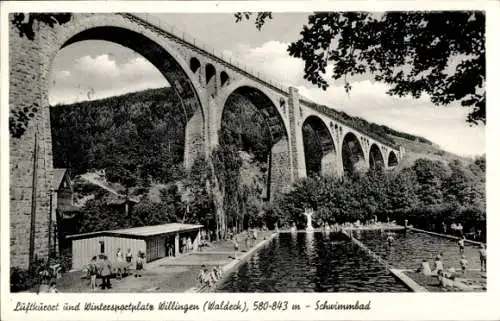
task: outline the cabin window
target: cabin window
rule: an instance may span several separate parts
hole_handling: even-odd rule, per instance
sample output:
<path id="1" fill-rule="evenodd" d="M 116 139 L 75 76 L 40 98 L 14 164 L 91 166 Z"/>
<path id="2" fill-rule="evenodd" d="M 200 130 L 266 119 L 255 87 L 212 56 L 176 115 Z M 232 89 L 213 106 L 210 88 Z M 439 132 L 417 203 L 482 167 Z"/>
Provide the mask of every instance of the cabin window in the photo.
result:
<path id="1" fill-rule="evenodd" d="M 105 246 L 104 241 L 99 241 L 100 249 L 100 253 L 103 254 L 105 253 Z"/>

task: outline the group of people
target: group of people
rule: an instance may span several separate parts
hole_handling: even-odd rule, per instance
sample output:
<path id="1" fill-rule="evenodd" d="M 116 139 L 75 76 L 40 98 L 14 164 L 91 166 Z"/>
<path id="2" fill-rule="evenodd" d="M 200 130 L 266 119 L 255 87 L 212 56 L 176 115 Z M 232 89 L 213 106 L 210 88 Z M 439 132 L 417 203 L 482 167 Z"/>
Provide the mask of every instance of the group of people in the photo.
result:
<path id="1" fill-rule="evenodd" d="M 190 237 L 183 237 L 181 240 L 180 252 L 183 253 L 189 253 L 193 251 L 194 250 L 194 246 L 192 241 Z M 199 250 L 199 247 L 196 249 Z"/>
<path id="2" fill-rule="evenodd" d="M 56 283 L 56 276 L 53 270 L 48 266 L 42 266 L 38 274 L 39 280 L 39 285 L 38 292 L 41 293 L 58 293 L 59 291 L 57 290 Z"/>
<path id="3" fill-rule="evenodd" d="M 204 265 L 202 265 L 201 268 L 199 275 L 198 274 L 197 279 L 200 284 L 200 288 L 209 288 L 214 286 L 218 280 L 220 280 L 222 276 L 222 270 L 220 266 L 214 267 L 210 272 L 209 269 Z"/>
<path id="4" fill-rule="evenodd" d="M 114 272 L 117 277 L 121 279 L 124 273 L 128 271 L 133 263 L 133 255 L 130 247 L 124 257 L 123 253 L 119 247 L 116 254 L 116 260 L 115 267 L 108 257 L 109 256 L 103 254 L 93 257 L 86 268 L 87 273 L 90 279 L 90 287 L 91 291 L 95 291 L 98 288 L 97 281 L 98 276 L 102 281 L 100 287 L 103 289 L 111 289 L 111 277 Z M 142 250 L 139 250 L 135 261 L 135 277 L 141 277 L 144 268 L 145 254 Z"/>
<path id="5" fill-rule="evenodd" d="M 461 223 L 456 223 L 454 222 L 450 224 L 449 228 L 451 231 L 451 233 L 449 233 L 448 229 L 448 225 L 444 222 L 442 222 L 441 225 L 441 229 L 444 234 L 451 234 L 455 236 L 463 237 L 463 236 L 467 235 L 470 239 L 477 240 L 481 240 L 483 235 L 481 229 L 477 229 L 473 226 L 467 231 L 469 232 L 464 232 L 464 228 Z"/>
<path id="6" fill-rule="evenodd" d="M 440 252 L 436 257 L 434 263 L 434 269 L 431 269 L 429 262 L 425 259 L 422 261 L 421 265 L 417 268 L 416 273 L 421 273 L 427 276 L 433 276 L 437 277 L 439 284 L 443 287 L 453 287 L 455 279 L 459 274 L 455 268 L 451 267 L 445 270 L 442 260 L 444 253 Z M 462 277 L 466 277 L 469 263 L 464 253 L 465 245 L 465 238 L 461 238 L 458 242 L 460 257 L 459 264 L 460 262 L 461 273 Z M 486 272 L 486 244 L 481 244 L 479 255 L 481 267 L 481 272 Z"/>

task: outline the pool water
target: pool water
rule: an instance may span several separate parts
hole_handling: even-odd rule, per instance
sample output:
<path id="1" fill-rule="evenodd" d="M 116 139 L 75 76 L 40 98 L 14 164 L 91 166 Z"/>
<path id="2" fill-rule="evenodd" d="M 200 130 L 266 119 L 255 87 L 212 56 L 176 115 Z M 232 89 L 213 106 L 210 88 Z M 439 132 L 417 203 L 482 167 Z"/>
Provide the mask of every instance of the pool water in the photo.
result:
<path id="1" fill-rule="evenodd" d="M 396 232 L 394 237 L 395 241 L 392 246 L 388 246 L 387 241 L 387 233 L 379 231 L 362 231 L 358 232 L 354 232 L 353 236 L 365 244 L 371 250 L 389 263 L 393 268 L 408 269 L 412 269 L 417 268 L 423 259 L 427 259 L 431 264 L 431 269 L 436 256 L 443 251 L 442 261 L 445 269 L 452 267 L 459 269 L 461 257 L 457 243 L 457 240 L 431 235 L 425 233 L 408 231 L 409 232 L 400 231 Z M 464 254 L 469 263 L 469 269 L 480 269 L 479 250 L 479 246 L 466 243 Z"/>
<path id="2" fill-rule="evenodd" d="M 277 236 L 266 246 L 258 251 L 253 255 L 234 272 L 227 276 L 217 289 L 218 292 L 408 292 L 407 288 L 397 280 L 376 261 L 367 255 L 349 240 L 338 234 L 325 234 L 321 233 L 282 233 Z"/>

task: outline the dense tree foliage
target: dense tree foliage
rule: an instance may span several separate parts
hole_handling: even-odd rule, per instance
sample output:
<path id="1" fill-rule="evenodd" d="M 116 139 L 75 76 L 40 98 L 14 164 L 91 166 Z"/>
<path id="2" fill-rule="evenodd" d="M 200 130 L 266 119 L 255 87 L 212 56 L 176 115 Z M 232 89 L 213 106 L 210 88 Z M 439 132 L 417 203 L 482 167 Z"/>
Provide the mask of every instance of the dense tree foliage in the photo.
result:
<path id="1" fill-rule="evenodd" d="M 70 167 L 73 174 L 81 174 L 93 169 L 105 169 L 107 178 L 111 182 L 119 182 L 126 186 L 144 185 L 152 181 L 161 182 L 169 182 L 178 179 L 182 171 L 180 167 L 183 159 L 184 147 L 184 133 L 186 121 L 177 97 L 171 88 L 163 88 L 93 101 L 87 101 L 69 105 L 59 105 L 51 108 L 51 119 L 53 143 L 54 167 Z"/>
<path id="2" fill-rule="evenodd" d="M 116 205 L 112 206 L 101 198 L 88 201 L 82 209 L 76 213 L 75 217 L 71 219 L 72 226 L 76 227 L 76 233 L 85 233 L 90 232 L 142 226 L 182 221 L 185 208 L 183 203 L 177 186 L 173 183 L 161 190 L 161 201 L 156 203 L 146 199 L 133 206 L 129 212 L 129 216 L 125 215 L 124 205 Z"/>
<path id="3" fill-rule="evenodd" d="M 281 224 L 296 222 L 299 227 L 305 227 L 304 208 L 313 208 L 316 212 L 314 218 L 316 227 L 326 223 L 338 223 L 368 220 L 377 215 L 380 221 L 388 217 L 401 223 L 406 219 L 412 224 L 427 228 L 443 223 L 461 222 L 466 228 L 484 228 L 486 218 L 485 195 L 485 175 L 484 166 L 485 160 L 484 156 L 468 164 L 455 161 L 447 165 L 439 161 L 418 159 L 412 167 L 396 171 L 370 171 L 363 175 L 354 175 L 341 181 L 333 178 L 314 177 L 303 180 L 297 183 L 293 191 L 282 196 L 274 205 L 273 209 Z"/>
<path id="4" fill-rule="evenodd" d="M 417 98 L 426 92 L 435 105 L 446 105 L 453 102 L 460 102 L 462 106 L 472 107 L 466 120 L 471 123 L 486 122 L 485 74 L 485 13 L 480 11 L 404 12 L 389 11 L 384 13 L 352 12 L 320 12 L 310 15 L 308 21 L 300 34 L 301 38 L 288 47 L 289 55 L 305 61 L 304 78 L 319 87 L 326 90 L 329 84 L 325 77 L 328 67 L 333 69 L 332 79 L 344 79 L 346 92 L 350 90 L 349 76 L 371 74 L 376 81 L 381 81 L 391 86 L 388 94 L 401 96 L 410 95 Z M 272 19 L 270 12 L 261 12 L 256 15 L 255 23 L 259 31 L 267 19 Z M 237 22 L 244 18 L 250 19 L 251 13 L 237 13 L 235 17 Z"/>

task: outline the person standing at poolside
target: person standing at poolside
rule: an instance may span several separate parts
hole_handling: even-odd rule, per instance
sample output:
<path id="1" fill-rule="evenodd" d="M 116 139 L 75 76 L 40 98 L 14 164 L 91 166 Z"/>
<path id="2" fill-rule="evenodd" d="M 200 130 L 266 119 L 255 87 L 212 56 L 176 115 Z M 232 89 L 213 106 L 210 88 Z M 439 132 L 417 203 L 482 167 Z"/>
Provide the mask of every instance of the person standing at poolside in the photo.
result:
<path id="1" fill-rule="evenodd" d="M 460 265 L 461 265 L 462 273 L 465 277 L 466 274 L 466 271 L 468 266 L 468 262 L 466 258 L 465 259 L 465 255 L 463 255 L 461 256 Z"/>
<path id="2" fill-rule="evenodd" d="M 96 282 L 98 272 L 98 268 L 96 258 L 97 260 L 96 256 L 93 256 L 88 266 L 88 273 L 90 277 L 90 288 L 91 292 L 94 292 L 96 290 L 97 286 L 97 280 Z"/>
<path id="3" fill-rule="evenodd" d="M 101 268 L 101 273 L 100 273 L 102 280 L 101 288 L 103 289 L 108 288 L 106 289 L 111 289 L 111 284 L 110 282 L 112 269 L 112 265 L 110 261 L 106 255 L 104 255 Z"/>
<path id="4" fill-rule="evenodd" d="M 118 262 L 122 262 L 124 261 L 123 254 L 120 248 L 117 249 L 116 257 L 116 261 Z"/>
<path id="5" fill-rule="evenodd" d="M 46 265 L 43 265 L 40 271 L 38 276 L 39 278 L 39 285 L 38 292 L 45 293 L 49 292 L 51 277 L 50 271 Z"/>
<path id="6" fill-rule="evenodd" d="M 463 236 L 458 242 L 459 250 L 460 254 L 463 254 L 465 245 L 465 236 Z"/>
<path id="7" fill-rule="evenodd" d="M 481 248 L 479 251 L 480 258 L 481 272 L 486 272 L 486 246 L 485 244 L 481 244 Z"/>
<path id="8" fill-rule="evenodd" d="M 136 272 L 134 276 L 137 277 L 141 277 L 142 275 L 143 267 L 144 265 L 143 252 L 141 249 L 138 253 L 136 261 Z"/>
<path id="9" fill-rule="evenodd" d="M 125 258 L 126 258 L 126 262 L 129 263 L 133 262 L 132 261 L 133 255 L 131 249 L 132 248 L 128 248 Z"/>
<path id="10" fill-rule="evenodd" d="M 435 262 L 434 261 L 435 268 L 433 272 L 434 273 L 437 275 L 439 275 L 439 273 L 444 271 L 443 263 L 442 262 L 440 256 L 436 257 Z"/>
<path id="11" fill-rule="evenodd" d="M 203 287 L 205 278 L 205 267 L 204 263 L 201 267 L 200 271 L 197 277 L 198 282 L 199 282 L 201 287 Z"/>
<path id="12" fill-rule="evenodd" d="M 235 254 L 234 255 L 234 259 L 238 258 L 237 257 L 237 253 L 239 250 L 239 244 L 236 237 L 234 237 L 233 241 Z"/>

